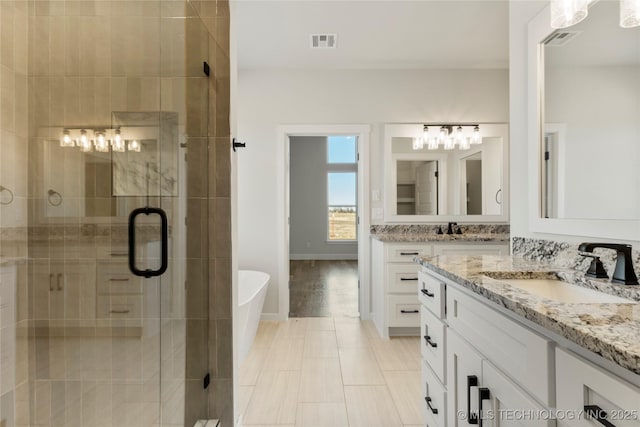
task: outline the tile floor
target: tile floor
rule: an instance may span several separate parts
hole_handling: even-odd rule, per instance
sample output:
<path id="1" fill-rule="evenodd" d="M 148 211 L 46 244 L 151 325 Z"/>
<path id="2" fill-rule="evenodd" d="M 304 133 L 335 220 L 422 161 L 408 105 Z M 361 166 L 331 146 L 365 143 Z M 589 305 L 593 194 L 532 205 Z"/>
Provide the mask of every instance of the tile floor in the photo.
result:
<path id="1" fill-rule="evenodd" d="M 390 427 L 405 427 L 424 426 L 421 404 L 420 345 L 418 337 L 394 338 L 387 340 L 380 338 L 371 322 L 348 317 L 330 318 L 292 318 L 285 322 L 261 322 L 254 344 L 240 371 L 240 406 L 242 426 L 367 427 L 379 426 Z"/>

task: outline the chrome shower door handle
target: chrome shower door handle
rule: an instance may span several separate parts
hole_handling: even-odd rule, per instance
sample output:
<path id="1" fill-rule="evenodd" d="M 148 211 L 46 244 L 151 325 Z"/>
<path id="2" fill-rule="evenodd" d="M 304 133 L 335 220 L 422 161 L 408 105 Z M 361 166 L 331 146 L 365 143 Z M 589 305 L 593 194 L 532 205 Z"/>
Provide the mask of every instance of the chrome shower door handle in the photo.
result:
<path id="1" fill-rule="evenodd" d="M 134 209 L 129 216 L 128 238 L 129 242 L 129 267 L 131 272 L 137 276 L 148 278 L 159 276 L 163 274 L 168 269 L 168 221 L 167 216 L 164 210 L 160 208 L 146 207 Z M 159 268 L 155 270 L 149 269 L 141 270 L 136 267 L 136 226 L 135 221 L 137 216 L 142 214 L 147 215 L 157 214 L 161 220 L 161 264 Z"/>

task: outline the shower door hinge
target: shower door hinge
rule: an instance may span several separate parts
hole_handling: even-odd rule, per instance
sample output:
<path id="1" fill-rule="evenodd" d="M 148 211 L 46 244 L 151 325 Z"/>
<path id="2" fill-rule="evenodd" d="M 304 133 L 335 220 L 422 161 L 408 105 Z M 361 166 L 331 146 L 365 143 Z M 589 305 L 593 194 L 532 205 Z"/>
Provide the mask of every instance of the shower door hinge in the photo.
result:
<path id="1" fill-rule="evenodd" d="M 210 375 L 211 374 L 207 373 L 204 378 L 203 381 L 203 388 L 206 389 L 207 389 L 210 383 Z"/>

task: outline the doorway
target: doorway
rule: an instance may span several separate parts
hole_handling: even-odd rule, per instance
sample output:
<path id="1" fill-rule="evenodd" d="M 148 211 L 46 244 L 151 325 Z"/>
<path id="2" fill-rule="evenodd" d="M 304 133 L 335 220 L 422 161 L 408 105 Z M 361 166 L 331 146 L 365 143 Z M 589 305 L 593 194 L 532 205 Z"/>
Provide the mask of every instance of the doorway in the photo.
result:
<path id="1" fill-rule="evenodd" d="M 339 231 L 336 227 L 350 221 L 355 222 L 356 233 L 356 239 L 357 257 L 353 257 L 330 255 L 340 253 L 338 249 L 345 242 L 333 242 L 330 250 L 320 257 L 310 256 L 299 256 L 294 261 L 308 264 L 308 274 L 316 278 L 316 285 L 309 285 L 310 288 L 323 288 L 318 282 L 322 276 L 315 269 L 326 271 L 331 270 L 341 273 L 330 276 L 332 284 L 337 281 L 336 277 L 344 277 L 344 271 L 352 271 L 357 268 L 357 277 L 355 284 L 358 311 L 350 311 L 351 315 L 366 319 L 371 319 L 369 296 L 369 243 L 367 239 L 358 240 L 357 236 L 368 236 L 369 222 L 368 205 L 369 201 L 365 184 L 368 180 L 368 150 L 370 126 L 364 125 L 292 125 L 279 127 L 279 138 L 283 143 L 282 157 L 283 161 L 282 175 L 284 186 L 284 194 L 281 228 L 283 238 L 279 247 L 280 275 L 283 279 L 278 283 L 279 318 L 284 319 L 296 314 L 290 305 L 290 285 L 296 285 L 296 278 L 290 254 L 299 255 L 304 254 L 291 247 L 293 243 L 291 236 L 291 215 L 291 191 L 295 184 L 291 175 L 291 139 L 299 137 L 324 137 L 326 142 L 330 136 L 354 136 L 356 162 L 355 167 L 356 175 L 354 179 L 356 188 L 355 192 L 356 206 L 339 199 L 330 206 L 328 190 L 330 177 L 328 173 L 353 173 L 345 170 L 325 170 L 325 189 L 312 193 L 317 198 L 326 200 L 322 210 L 325 222 L 324 241 L 329 246 L 331 225 L 331 214 L 334 214 L 334 232 Z M 325 144 L 321 155 L 325 162 L 325 168 L 328 161 L 328 149 Z M 333 269 L 325 268 L 329 261 L 336 261 L 337 266 Z M 326 296 L 339 299 L 344 296 L 324 292 Z M 313 250 L 313 241 L 302 240 L 303 249 L 307 249 L 306 244 L 310 241 Z M 316 261 L 312 267 L 310 261 Z M 333 315 L 326 312 L 321 315 Z"/>
<path id="2" fill-rule="evenodd" d="M 293 136 L 289 137 L 290 149 L 289 174 L 290 178 L 289 243 L 290 276 L 289 285 L 290 317 L 305 317 L 358 316 L 358 243 L 357 220 L 358 216 L 357 193 L 357 135 L 322 135 L 318 136 Z"/>

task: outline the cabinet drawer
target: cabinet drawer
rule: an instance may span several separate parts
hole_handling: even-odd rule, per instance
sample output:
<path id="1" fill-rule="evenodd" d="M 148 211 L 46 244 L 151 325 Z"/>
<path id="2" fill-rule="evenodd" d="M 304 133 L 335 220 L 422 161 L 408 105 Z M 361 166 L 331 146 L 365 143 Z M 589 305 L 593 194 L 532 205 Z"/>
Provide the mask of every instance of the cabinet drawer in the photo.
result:
<path id="1" fill-rule="evenodd" d="M 141 296 L 119 296 L 102 296 L 98 297 L 98 303 L 97 318 L 103 318 L 121 319 L 140 318 L 141 316 Z"/>
<path id="2" fill-rule="evenodd" d="M 420 304 L 415 295 L 387 295 L 388 315 L 388 327 L 419 327 L 420 323 Z"/>
<path id="3" fill-rule="evenodd" d="M 451 328 L 455 330 L 489 360 L 504 371 L 510 378 L 517 378 L 521 385 L 531 394 L 536 397 L 543 403 L 550 406 L 554 405 L 553 382 L 551 378 L 553 363 L 553 347 L 552 342 L 521 325 L 471 296 L 458 290 L 456 286 L 449 283 L 447 287 L 447 320 Z"/>
<path id="4" fill-rule="evenodd" d="M 415 256 L 424 256 L 433 254 L 433 245 L 417 244 L 404 244 L 402 245 L 387 245 L 386 252 L 386 260 L 389 262 L 403 262 L 412 263 Z"/>
<path id="5" fill-rule="evenodd" d="M 444 323 L 433 315 L 429 310 L 422 306 L 421 309 L 421 354 L 423 359 L 431 368 L 441 382 L 445 383 L 446 329 Z"/>
<path id="6" fill-rule="evenodd" d="M 438 380 L 436 376 L 426 363 L 423 360 L 422 371 L 422 383 L 424 410 L 423 411 L 427 425 L 434 425 L 440 427 L 446 427 L 446 392 L 444 387 Z"/>
<path id="7" fill-rule="evenodd" d="M 454 244 L 444 243 L 435 246 L 434 254 L 437 255 L 509 255 L 509 244 L 496 244 L 482 243 Z"/>
<path id="8" fill-rule="evenodd" d="M 97 289 L 99 295 L 126 294 L 141 294 L 143 279 L 130 273 L 127 263 L 120 261 L 100 261 L 97 265 Z"/>
<path id="9" fill-rule="evenodd" d="M 422 271 L 418 272 L 419 282 L 419 290 L 418 294 L 420 302 L 427 308 L 437 317 L 441 319 L 444 318 L 445 312 L 445 282 L 433 276 Z"/>
<path id="10" fill-rule="evenodd" d="M 420 266 L 414 263 L 408 264 L 393 264 L 389 263 L 387 266 L 387 280 L 388 292 L 393 293 L 410 293 L 415 295 L 415 293 L 418 288 L 418 281 L 419 283 L 418 273 Z"/>
<path id="11" fill-rule="evenodd" d="M 587 405 L 596 406 L 602 410 L 602 415 L 607 414 L 607 420 L 617 427 L 639 427 L 640 423 L 637 418 L 640 407 L 640 389 L 635 386 L 568 352 L 558 348 L 556 352 L 556 380 L 557 406 L 558 410 L 584 410 Z M 562 421 L 561 426 L 601 426 L 596 420 L 585 420 L 586 416 L 579 419 Z"/>

